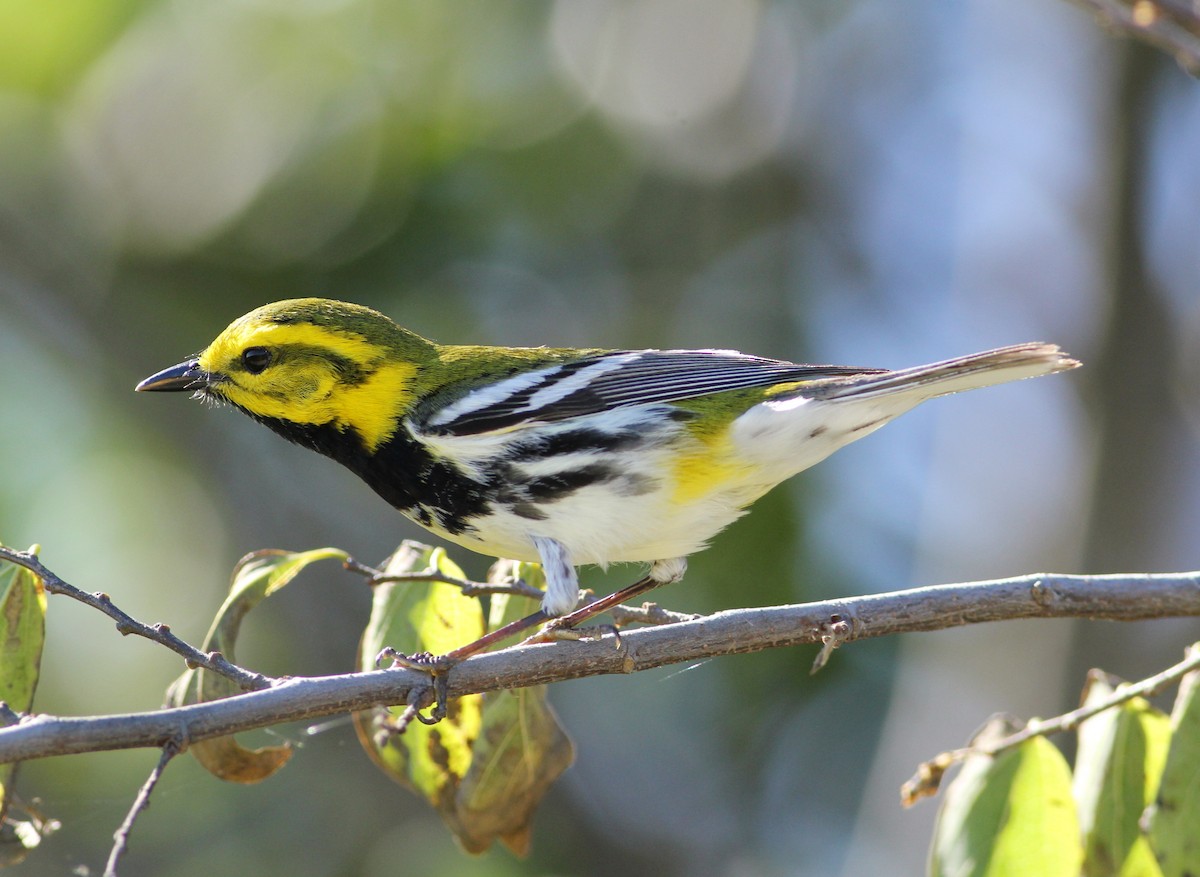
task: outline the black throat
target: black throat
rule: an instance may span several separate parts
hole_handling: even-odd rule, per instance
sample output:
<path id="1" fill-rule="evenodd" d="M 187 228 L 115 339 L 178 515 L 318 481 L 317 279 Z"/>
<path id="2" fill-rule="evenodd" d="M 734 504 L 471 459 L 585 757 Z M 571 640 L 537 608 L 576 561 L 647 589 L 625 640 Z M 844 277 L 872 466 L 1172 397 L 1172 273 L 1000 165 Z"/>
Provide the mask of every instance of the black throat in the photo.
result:
<path id="1" fill-rule="evenodd" d="M 382 445 L 372 453 L 367 450 L 359 434 L 352 428 L 343 429 L 332 425 L 304 425 L 285 420 L 245 413 L 288 440 L 329 457 L 345 466 L 360 477 L 387 502 L 422 525 L 440 527 L 452 535 L 471 531 L 470 519 L 488 514 L 489 505 L 485 498 L 485 485 L 471 478 L 451 463 L 436 458 L 402 426 Z"/>

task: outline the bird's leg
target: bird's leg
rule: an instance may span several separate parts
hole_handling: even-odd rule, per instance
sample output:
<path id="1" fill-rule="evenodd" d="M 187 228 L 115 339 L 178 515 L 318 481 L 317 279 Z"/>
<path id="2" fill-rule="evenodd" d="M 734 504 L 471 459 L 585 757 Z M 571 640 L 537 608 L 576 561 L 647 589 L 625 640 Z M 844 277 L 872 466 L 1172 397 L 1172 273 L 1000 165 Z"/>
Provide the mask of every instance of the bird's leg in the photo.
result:
<path id="1" fill-rule="evenodd" d="M 391 658 L 415 669 L 424 669 L 436 675 L 447 670 L 458 662 L 478 653 L 497 643 L 540 624 L 546 623 L 548 639 L 557 630 L 569 629 L 613 607 L 663 585 L 679 582 L 686 570 L 686 557 L 653 562 L 648 574 L 636 582 L 611 594 L 557 617 L 542 609 L 487 633 L 475 640 L 440 656 L 424 656 L 399 659 L 393 654 Z M 548 580 L 548 591 L 554 586 Z"/>
<path id="2" fill-rule="evenodd" d="M 481 637 L 436 659 L 447 667 L 479 652 L 498 642 L 560 616 L 564 616 L 574 610 L 579 600 L 578 576 L 566 547 L 556 540 L 548 537 L 534 536 L 533 541 L 538 553 L 546 579 L 546 588 L 540 610 L 488 633 Z"/>
<path id="3" fill-rule="evenodd" d="M 544 608 L 496 629 L 473 641 L 439 656 L 428 655 L 403 656 L 391 651 L 387 656 L 396 665 L 425 671 L 433 676 L 438 700 L 433 713 L 434 720 L 439 719 L 445 715 L 446 674 L 456 664 L 503 640 L 540 624 L 547 623 L 547 629 L 530 640 L 536 642 L 554 638 L 554 632 L 570 628 L 615 606 L 663 585 L 679 581 L 686 570 L 686 557 L 654 561 L 648 574 L 636 582 L 609 595 L 558 617 L 552 616 Z M 547 569 L 547 596 L 555 586 L 550 582 L 551 571 Z M 573 581 L 575 568 L 568 566 Z"/>
<path id="4" fill-rule="evenodd" d="M 554 638 L 556 632 L 575 628 L 578 624 L 615 606 L 628 601 L 658 587 L 676 582 L 682 579 L 687 565 L 686 558 L 675 558 L 666 560 L 655 561 L 647 575 L 636 582 L 611 594 L 549 621 L 545 630 L 529 638 L 530 642 L 547 641 Z"/>

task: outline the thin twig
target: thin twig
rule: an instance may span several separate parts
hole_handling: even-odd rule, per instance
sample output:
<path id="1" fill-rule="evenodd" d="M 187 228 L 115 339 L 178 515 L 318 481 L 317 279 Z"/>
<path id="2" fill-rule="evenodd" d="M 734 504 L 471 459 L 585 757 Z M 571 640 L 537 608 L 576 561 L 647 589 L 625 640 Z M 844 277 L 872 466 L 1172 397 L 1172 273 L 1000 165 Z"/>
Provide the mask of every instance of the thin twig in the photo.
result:
<path id="1" fill-rule="evenodd" d="M 525 687 L 602 674 L 628 673 L 703 658 L 805 644 L 822 644 L 832 625 L 844 620 L 851 627 L 845 642 L 900 633 L 935 630 L 999 620 L 1078 617 L 1126 621 L 1200 615 L 1200 572 L 1178 574 L 1094 576 L 1034 575 L 1004 580 L 930 587 L 793 606 L 733 610 L 681 623 L 629 631 L 622 635 L 623 649 L 615 649 L 609 636 L 597 641 L 525 645 L 474 656 L 446 673 L 449 696 Z M 429 687 L 429 675 L 409 669 L 391 669 L 334 676 L 280 679 L 273 687 L 207 703 L 135 714 L 79 718 L 27 716 L 18 725 L 0 729 L 0 763 L 92 751 L 163 745 L 183 731 L 193 741 L 281 723 L 405 703 L 413 687 Z"/>
<path id="2" fill-rule="evenodd" d="M 1143 41 L 1170 54 L 1180 66 L 1193 76 L 1200 74 L 1200 15 L 1194 5 L 1176 0 L 1072 0 L 1075 4 L 1091 11 L 1111 31 Z"/>
<path id="3" fill-rule="evenodd" d="M 164 744 L 158 763 L 140 789 L 131 807 L 122 823 L 113 836 L 114 841 L 104 872 L 104 877 L 117 877 L 117 870 L 120 860 L 128 848 L 129 837 L 135 821 L 141 812 L 148 808 L 151 795 L 170 760 L 182 751 L 183 745 L 174 739 Z"/>
<path id="4" fill-rule="evenodd" d="M 48 593 L 65 596 L 101 611 L 115 621 L 117 630 L 123 635 L 137 635 L 162 645 L 182 656 L 190 667 L 200 667 L 229 678 L 245 690 L 257 690 L 270 687 L 275 681 L 270 677 L 244 669 L 230 662 L 219 651 L 205 653 L 180 638 L 165 624 L 150 625 L 136 620 L 114 604 L 108 594 L 86 592 L 66 582 L 42 564 L 37 555 L 0 546 L 0 561 L 7 561 L 27 569 L 41 580 Z"/>
<path id="5" fill-rule="evenodd" d="M 484 583 L 462 579 L 448 575 L 434 568 L 408 573 L 386 573 L 349 557 L 342 565 L 349 571 L 360 574 L 366 577 L 370 586 L 388 583 L 409 583 L 432 582 L 448 584 L 459 588 L 465 596 L 481 596 L 487 594 L 508 594 L 540 599 L 545 595 L 542 591 L 529 585 L 521 580 L 499 583 Z"/>
<path id="6" fill-rule="evenodd" d="M 922 798 L 935 794 L 946 771 L 973 754 L 994 757 L 1025 742 L 1034 737 L 1072 731 L 1082 722 L 1100 713 L 1136 698 L 1152 696 L 1180 679 L 1189 672 L 1200 668 L 1200 649 L 1188 647 L 1185 659 L 1162 671 L 1138 682 L 1121 684 L 1112 694 L 1103 699 L 1049 719 L 1032 719 L 1020 730 L 990 742 L 946 751 L 919 765 L 914 775 L 901 787 L 901 799 L 905 806 L 910 806 Z"/>
<path id="7" fill-rule="evenodd" d="M 1127 702 L 1135 698 L 1153 696 L 1191 671 L 1200 668 L 1200 649 L 1189 648 L 1185 659 L 1162 671 L 1138 682 L 1122 684 L 1108 697 L 1095 703 L 1083 706 L 1054 718 L 1044 720 L 1038 719 L 1030 720 L 1022 730 L 985 747 L 982 752 L 993 756 L 1016 746 L 1035 736 L 1043 736 L 1073 730 L 1083 721 L 1111 708 Z"/>
<path id="8" fill-rule="evenodd" d="M 648 602 L 639 607 L 616 606 L 608 611 L 617 627 L 621 627 L 629 624 L 660 625 L 672 624 L 699 619 L 702 615 L 690 613 L 685 613 L 668 610 L 656 603 Z"/>

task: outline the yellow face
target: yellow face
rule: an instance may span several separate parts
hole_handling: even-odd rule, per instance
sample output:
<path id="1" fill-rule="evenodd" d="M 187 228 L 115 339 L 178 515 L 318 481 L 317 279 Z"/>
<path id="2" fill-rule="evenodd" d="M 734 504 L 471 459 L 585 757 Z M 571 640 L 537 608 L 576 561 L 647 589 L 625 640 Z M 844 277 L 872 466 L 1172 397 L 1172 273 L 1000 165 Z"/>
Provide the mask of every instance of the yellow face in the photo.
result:
<path id="1" fill-rule="evenodd" d="M 411 384 L 418 370 L 417 362 L 397 348 L 397 326 L 377 312 L 351 305 L 354 320 L 337 319 L 341 314 L 303 308 L 310 300 L 275 303 L 247 314 L 227 327 L 199 357 L 199 367 L 209 376 L 208 391 L 257 416 L 282 420 L 301 425 L 349 427 L 357 431 L 368 451 L 373 451 L 396 430 L 399 418 L 412 398 Z"/>

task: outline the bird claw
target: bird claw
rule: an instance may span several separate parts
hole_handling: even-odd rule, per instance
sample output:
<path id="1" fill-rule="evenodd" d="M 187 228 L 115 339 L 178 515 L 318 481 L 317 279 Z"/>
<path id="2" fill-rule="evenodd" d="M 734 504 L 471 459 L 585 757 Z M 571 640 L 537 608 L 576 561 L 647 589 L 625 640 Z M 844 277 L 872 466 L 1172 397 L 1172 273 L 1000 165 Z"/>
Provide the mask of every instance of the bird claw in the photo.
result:
<path id="1" fill-rule="evenodd" d="M 444 656 L 436 656 L 427 651 L 407 655 L 392 647 L 384 647 L 376 656 L 375 665 L 380 668 L 389 663 L 391 668 L 404 668 L 426 673 L 431 677 L 434 694 L 434 704 L 430 715 L 427 719 L 418 710 L 415 714 L 417 719 L 424 724 L 437 724 L 447 715 L 449 671 L 457 662 Z"/>
<path id="2" fill-rule="evenodd" d="M 437 656 L 427 651 L 418 652 L 410 655 L 403 653 L 392 647 L 384 647 L 377 655 L 375 659 L 375 666 L 380 669 L 389 664 L 391 668 L 400 667 L 427 673 L 434 677 L 445 674 L 456 662 L 449 660 L 444 656 Z"/>

